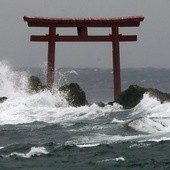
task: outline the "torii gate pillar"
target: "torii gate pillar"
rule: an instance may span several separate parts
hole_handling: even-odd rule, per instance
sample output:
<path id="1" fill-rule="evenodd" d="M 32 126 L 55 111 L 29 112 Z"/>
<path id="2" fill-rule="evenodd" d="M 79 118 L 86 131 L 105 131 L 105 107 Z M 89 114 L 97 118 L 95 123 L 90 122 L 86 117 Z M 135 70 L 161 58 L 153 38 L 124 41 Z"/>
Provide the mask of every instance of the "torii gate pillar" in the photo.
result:
<path id="1" fill-rule="evenodd" d="M 24 16 L 24 21 L 28 22 L 28 26 L 33 27 L 48 27 L 49 29 L 49 34 L 45 35 L 46 36 L 39 35 L 31 36 L 31 41 L 35 41 L 48 42 L 48 53 L 47 76 L 47 85 L 50 89 L 51 88 L 54 82 L 55 64 L 55 42 L 112 42 L 113 60 L 113 73 L 114 95 L 114 99 L 118 98 L 121 92 L 121 85 L 120 62 L 120 58 L 119 43 L 123 41 L 123 42 L 128 41 L 137 41 L 137 36 L 135 35 L 125 35 L 119 34 L 119 27 L 136 27 L 140 25 L 140 22 L 144 20 L 144 17 L 138 16 L 129 17 L 113 18 L 81 18 L 83 19 L 77 18 L 50 18 L 36 17 Z M 106 35 L 88 35 L 88 27 L 110 27 L 112 30 L 112 34 Z M 62 35 L 56 34 L 56 27 L 76 27 L 77 29 L 77 35 Z"/>
<path id="2" fill-rule="evenodd" d="M 114 97 L 116 100 L 119 96 L 121 92 L 121 81 L 120 66 L 120 56 L 119 43 L 119 39 L 118 35 L 119 35 L 118 31 L 118 27 L 112 27 L 112 35 L 116 35 L 113 42 L 112 42 L 113 60 L 113 76 L 114 92 Z"/>
<path id="3" fill-rule="evenodd" d="M 49 27 L 49 37 L 48 50 L 48 54 L 47 69 L 47 87 L 50 88 L 51 88 L 54 82 L 55 66 L 55 42 L 56 28 L 54 27 Z"/>

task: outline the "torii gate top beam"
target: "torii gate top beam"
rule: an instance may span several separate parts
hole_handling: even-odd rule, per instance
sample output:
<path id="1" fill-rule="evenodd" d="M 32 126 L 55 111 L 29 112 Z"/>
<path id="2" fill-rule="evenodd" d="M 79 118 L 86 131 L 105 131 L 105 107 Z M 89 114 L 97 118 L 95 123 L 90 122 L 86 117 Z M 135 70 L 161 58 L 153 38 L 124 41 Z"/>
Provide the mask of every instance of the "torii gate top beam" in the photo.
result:
<path id="1" fill-rule="evenodd" d="M 24 16 L 24 21 L 26 21 L 28 22 L 28 26 L 33 27 L 111 27 L 115 26 L 120 27 L 135 27 L 140 25 L 140 22 L 144 20 L 144 17 L 140 16 L 123 17 L 105 18 L 60 18 L 42 17 L 38 17 Z"/>

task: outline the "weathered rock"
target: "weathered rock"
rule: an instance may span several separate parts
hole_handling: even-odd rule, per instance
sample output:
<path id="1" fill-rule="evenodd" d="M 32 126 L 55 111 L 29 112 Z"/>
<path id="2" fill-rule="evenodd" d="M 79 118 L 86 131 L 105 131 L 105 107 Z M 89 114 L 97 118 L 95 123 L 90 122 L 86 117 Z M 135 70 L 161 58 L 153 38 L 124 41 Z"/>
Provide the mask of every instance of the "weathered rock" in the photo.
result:
<path id="1" fill-rule="evenodd" d="M 106 105 L 106 104 L 102 102 L 101 102 L 94 103 L 100 107 L 105 107 Z"/>
<path id="2" fill-rule="evenodd" d="M 3 103 L 6 99 L 7 101 L 7 97 L 0 97 L 0 103 Z"/>
<path id="3" fill-rule="evenodd" d="M 162 103 L 166 102 L 167 100 L 169 103 L 170 99 L 170 94 L 168 93 L 164 93 L 156 89 L 149 88 L 148 90 L 148 94 L 149 92 L 150 96 L 155 97 Z"/>
<path id="4" fill-rule="evenodd" d="M 31 76 L 29 79 L 29 89 L 32 91 L 38 92 L 45 89 L 47 87 L 45 86 L 44 86 L 39 78 L 35 76 Z"/>
<path id="5" fill-rule="evenodd" d="M 122 92 L 119 97 L 115 102 L 116 102 L 122 105 L 124 109 L 129 109 L 134 107 L 140 102 L 143 97 L 143 94 L 147 91 L 146 89 L 136 85 L 130 85 L 128 89 Z"/>
<path id="6" fill-rule="evenodd" d="M 80 87 L 77 83 L 70 83 L 72 84 L 61 86 L 59 89 L 59 91 L 61 91 L 65 93 L 66 93 L 66 99 L 71 106 L 78 107 L 83 106 L 88 104 L 85 93 Z"/>
<path id="7" fill-rule="evenodd" d="M 80 87 L 77 83 L 70 83 L 72 84 L 61 86 L 59 89 L 59 91 L 63 91 L 62 92 L 66 93 L 66 99 L 70 105 L 76 107 L 83 106 L 87 104 L 88 104 L 85 93 Z M 47 86 L 43 85 L 40 79 L 39 78 L 35 76 L 31 76 L 29 79 L 29 90 L 36 92 L 38 92 L 45 89 L 48 89 Z"/>
<path id="8" fill-rule="evenodd" d="M 162 103 L 165 101 L 170 101 L 170 94 L 166 93 L 164 93 L 156 89 L 148 88 L 144 88 L 137 85 L 130 85 L 128 89 L 122 92 L 117 100 L 114 101 L 122 105 L 124 109 L 130 109 L 134 107 L 140 102 L 143 97 L 144 93 L 148 93 L 150 96 L 155 97 Z M 109 104 L 113 104 L 115 102 L 109 102 L 111 103 L 107 103 Z"/>

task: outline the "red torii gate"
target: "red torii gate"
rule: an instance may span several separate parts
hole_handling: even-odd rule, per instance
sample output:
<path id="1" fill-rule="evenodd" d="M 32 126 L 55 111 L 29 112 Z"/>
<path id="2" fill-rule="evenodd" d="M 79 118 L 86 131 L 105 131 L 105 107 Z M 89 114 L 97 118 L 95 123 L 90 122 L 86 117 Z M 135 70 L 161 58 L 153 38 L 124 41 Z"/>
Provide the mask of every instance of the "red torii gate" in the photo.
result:
<path id="1" fill-rule="evenodd" d="M 24 16 L 24 21 L 26 21 L 27 22 L 29 27 L 48 27 L 49 29 L 49 34 L 43 35 L 45 36 L 39 35 L 35 35 L 31 36 L 31 41 L 35 41 L 48 42 L 48 55 L 47 78 L 47 86 L 51 88 L 54 82 L 55 62 L 55 42 L 112 42 L 113 58 L 113 66 L 114 94 L 114 98 L 117 99 L 121 92 L 121 86 L 120 63 L 120 59 L 119 42 L 130 41 L 137 41 L 137 36 L 135 35 L 125 35 L 119 34 L 119 27 L 137 27 L 141 24 L 139 23 L 144 20 L 144 17 L 140 16 L 125 17 L 107 18 L 58 18 L 38 17 Z M 88 27 L 110 27 L 112 31 L 112 33 L 108 35 L 88 35 Z M 76 27 L 78 35 L 62 35 L 56 34 L 56 27 Z"/>

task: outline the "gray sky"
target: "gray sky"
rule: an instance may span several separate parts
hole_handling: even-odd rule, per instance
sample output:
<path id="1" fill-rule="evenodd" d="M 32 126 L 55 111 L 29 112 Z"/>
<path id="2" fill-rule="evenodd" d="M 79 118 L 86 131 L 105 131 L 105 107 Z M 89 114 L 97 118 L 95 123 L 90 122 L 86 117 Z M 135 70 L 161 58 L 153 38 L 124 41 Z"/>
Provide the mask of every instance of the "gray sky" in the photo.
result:
<path id="1" fill-rule="evenodd" d="M 111 17 L 141 15 L 145 17 L 144 22 L 141 23 L 140 27 L 130 28 L 127 30 L 126 28 L 122 28 L 120 33 L 137 34 L 138 36 L 138 42 L 120 43 L 121 51 L 121 68 L 130 67 L 147 67 L 170 68 L 170 0 L 12 0 L 0 0 L 0 60 L 7 60 L 13 66 L 36 66 L 41 67 L 46 64 L 47 56 L 47 43 L 33 42 L 29 41 L 31 34 L 46 34 L 49 30 L 40 28 L 29 28 L 23 20 L 23 15 L 40 16 L 65 17 Z M 63 67 L 101 67 L 108 68 L 112 67 L 112 58 L 111 43 L 100 43 L 102 42 L 94 43 L 61 43 L 61 42 L 56 45 L 56 65 L 58 68 Z M 74 30 L 61 30 L 60 28 L 59 33 L 70 33 Z M 96 32 L 110 33 L 108 29 L 102 31 L 98 30 Z M 94 33 L 94 29 L 89 30 Z"/>

